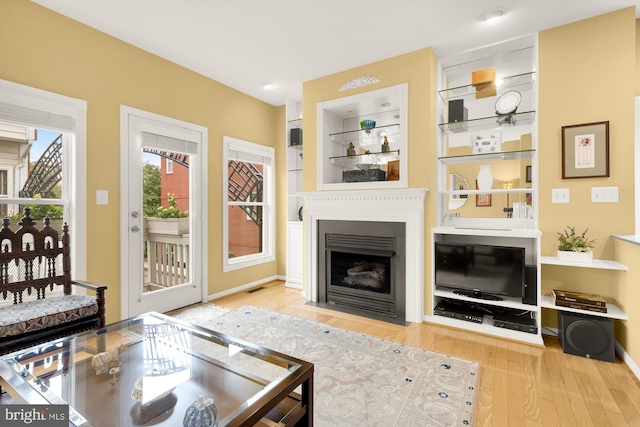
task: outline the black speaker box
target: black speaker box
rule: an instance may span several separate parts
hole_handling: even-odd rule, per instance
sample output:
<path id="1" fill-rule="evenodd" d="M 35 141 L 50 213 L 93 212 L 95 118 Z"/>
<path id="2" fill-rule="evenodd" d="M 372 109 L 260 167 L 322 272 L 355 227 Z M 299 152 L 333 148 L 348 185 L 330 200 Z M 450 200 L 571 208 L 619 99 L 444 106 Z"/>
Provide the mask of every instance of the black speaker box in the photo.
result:
<path id="1" fill-rule="evenodd" d="M 532 305 L 537 305 L 537 266 L 533 265 L 525 266 L 525 286 L 524 293 L 523 304 Z"/>
<path id="2" fill-rule="evenodd" d="M 558 311 L 558 323 L 559 339 L 564 353 L 576 355 L 599 360 L 614 362 L 615 354 L 613 330 L 613 324 L 610 319 L 602 317 L 592 316 L 577 313 L 562 311 Z"/>
<path id="3" fill-rule="evenodd" d="M 295 146 L 302 145 L 302 129 L 298 128 L 292 128 L 290 131 L 290 146 Z"/>
<path id="4" fill-rule="evenodd" d="M 466 121 L 468 118 L 468 111 L 466 107 L 464 107 L 464 100 L 460 99 L 461 100 L 453 100 L 449 101 L 448 106 L 448 117 L 449 129 L 455 132 L 467 131 L 467 125 Z M 455 125 L 451 125 L 454 123 L 458 123 L 459 122 L 465 122 Z"/>

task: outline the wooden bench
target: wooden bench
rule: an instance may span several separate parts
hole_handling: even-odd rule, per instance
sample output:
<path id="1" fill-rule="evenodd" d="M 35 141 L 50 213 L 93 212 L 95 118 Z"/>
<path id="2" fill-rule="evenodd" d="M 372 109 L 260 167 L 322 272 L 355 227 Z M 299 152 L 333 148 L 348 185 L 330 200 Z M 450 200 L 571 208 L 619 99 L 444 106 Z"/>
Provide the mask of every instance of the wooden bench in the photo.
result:
<path id="1" fill-rule="evenodd" d="M 60 240 L 58 231 L 50 226 L 50 219 L 45 217 L 43 230 L 37 230 L 29 208 L 24 208 L 24 216 L 18 223 L 19 228 L 15 232 L 10 229 L 10 220 L 4 217 L 0 234 L 0 317 L 0 354 L 8 353 L 43 342 L 91 329 L 102 328 L 105 324 L 105 286 L 72 279 L 68 225 L 64 224 Z M 93 291 L 95 295 L 73 294 L 74 287 L 81 287 Z M 46 298 L 46 293 L 54 291 L 58 286 L 62 286 L 63 295 Z M 24 301 L 25 293 L 29 296 L 33 295 L 35 299 Z M 6 300 L 12 297 L 12 303 Z"/>

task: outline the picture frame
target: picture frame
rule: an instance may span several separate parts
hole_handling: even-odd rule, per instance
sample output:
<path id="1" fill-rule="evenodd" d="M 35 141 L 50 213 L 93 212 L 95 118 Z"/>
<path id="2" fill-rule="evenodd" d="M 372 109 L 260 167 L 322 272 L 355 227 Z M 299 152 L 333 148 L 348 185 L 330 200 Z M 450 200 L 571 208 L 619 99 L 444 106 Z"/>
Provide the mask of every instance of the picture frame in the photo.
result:
<path id="1" fill-rule="evenodd" d="M 605 177 L 610 177 L 609 152 L 609 121 L 598 122 L 565 126 L 562 127 L 562 179 Z"/>
<path id="2" fill-rule="evenodd" d="M 531 183 L 532 181 L 532 167 L 531 165 L 527 165 L 526 168 L 526 183 Z"/>
<path id="3" fill-rule="evenodd" d="M 400 161 L 398 160 L 392 160 L 394 161 L 389 161 L 387 165 L 387 180 L 390 181 L 399 180 L 400 178 L 400 165 L 399 167 Z"/>
<path id="4" fill-rule="evenodd" d="M 476 207 L 490 207 L 491 205 L 491 194 L 476 194 Z M 478 185 L 476 180 L 476 189 L 479 189 Z"/>

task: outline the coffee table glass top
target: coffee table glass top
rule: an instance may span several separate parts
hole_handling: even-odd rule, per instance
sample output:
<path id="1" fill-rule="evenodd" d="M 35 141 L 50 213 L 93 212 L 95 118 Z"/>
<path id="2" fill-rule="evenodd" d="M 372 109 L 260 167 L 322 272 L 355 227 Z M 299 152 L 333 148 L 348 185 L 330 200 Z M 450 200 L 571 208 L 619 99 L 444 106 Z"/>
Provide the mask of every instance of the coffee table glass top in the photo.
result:
<path id="1" fill-rule="evenodd" d="M 68 404 L 70 408 L 70 421 L 77 426 L 182 425 L 185 414 L 199 397 L 212 398 L 217 410 L 218 426 L 237 425 L 258 407 L 292 384 L 312 365 L 300 360 L 156 313 L 149 313 L 108 326 L 99 333 L 91 332 L 56 341 L 0 357 L 0 375 L 26 402 L 37 404 Z"/>

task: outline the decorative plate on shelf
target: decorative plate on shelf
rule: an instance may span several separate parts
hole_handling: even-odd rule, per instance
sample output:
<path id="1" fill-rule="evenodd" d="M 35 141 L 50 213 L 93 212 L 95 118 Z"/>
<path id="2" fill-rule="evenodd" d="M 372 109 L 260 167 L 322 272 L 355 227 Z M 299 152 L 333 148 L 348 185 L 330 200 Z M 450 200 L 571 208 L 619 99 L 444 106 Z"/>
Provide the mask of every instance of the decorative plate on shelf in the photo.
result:
<path id="1" fill-rule="evenodd" d="M 500 96 L 497 100 L 495 106 L 497 116 L 498 115 L 505 115 L 515 113 L 521 101 L 522 96 L 519 92 L 515 91 L 508 91 Z"/>

